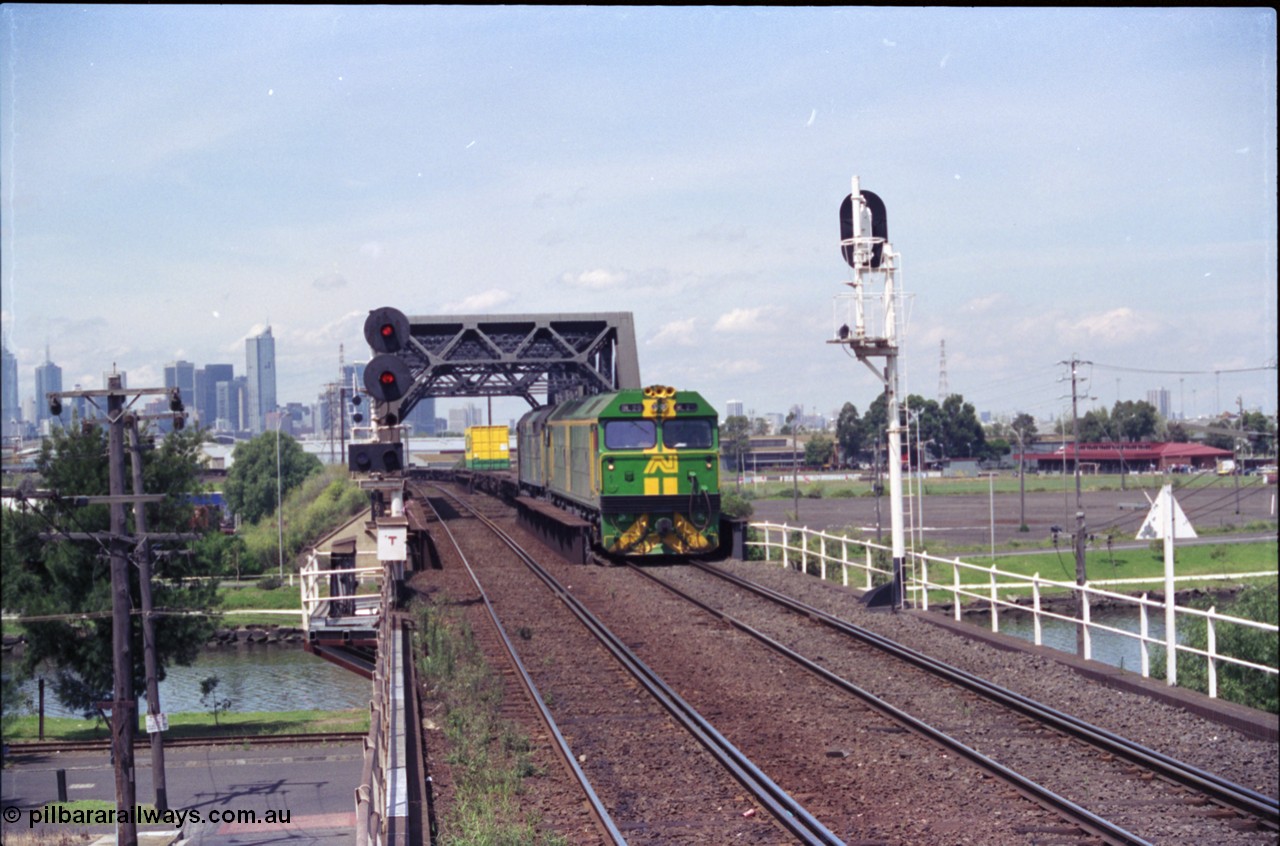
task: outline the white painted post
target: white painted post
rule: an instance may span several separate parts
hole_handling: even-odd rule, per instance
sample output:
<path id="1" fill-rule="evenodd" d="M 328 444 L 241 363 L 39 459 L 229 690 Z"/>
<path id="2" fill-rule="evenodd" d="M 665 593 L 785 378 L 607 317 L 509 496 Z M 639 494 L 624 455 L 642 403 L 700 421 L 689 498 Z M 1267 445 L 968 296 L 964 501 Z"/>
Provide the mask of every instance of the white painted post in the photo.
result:
<path id="1" fill-rule="evenodd" d="M 993 632 L 999 632 L 999 627 L 998 618 L 999 612 L 997 603 L 996 568 L 994 564 L 990 568 L 990 590 L 991 612 L 991 627 Z"/>
<path id="2" fill-rule="evenodd" d="M 1210 698 L 1217 698 L 1217 672 L 1216 649 L 1216 634 L 1214 617 L 1216 606 L 1211 606 L 1208 611 L 1208 616 L 1206 620 L 1207 628 L 1208 674 L 1208 689 Z"/>
<path id="3" fill-rule="evenodd" d="M 1087 580 L 1084 585 L 1085 590 L 1081 590 L 1081 602 L 1083 634 L 1083 645 L 1084 649 L 1083 656 L 1086 660 L 1091 660 L 1091 637 L 1090 618 L 1091 620 L 1089 594 L 1087 590 L 1088 585 Z"/>
<path id="4" fill-rule="evenodd" d="M 1039 575 L 1037 571 L 1032 578 L 1033 602 L 1033 613 L 1034 643 L 1038 646 L 1042 646 L 1042 632 L 1041 605 L 1039 581 Z"/>
<path id="5" fill-rule="evenodd" d="M 848 541 L 842 541 L 842 583 L 844 587 L 848 587 L 848 572 L 849 568 L 848 551 Z"/>
<path id="6" fill-rule="evenodd" d="M 953 564 L 953 615 L 956 622 L 961 621 L 960 569 L 958 557 Z"/>
<path id="7" fill-rule="evenodd" d="M 825 533 L 820 536 L 820 554 L 821 558 L 820 569 L 821 579 L 826 582 L 827 576 L 827 560 L 826 537 Z"/>
<path id="8" fill-rule="evenodd" d="M 869 545 L 865 547 L 865 559 L 866 563 L 865 567 L 866 581 L 865 590 L 871 590 L 873 585 L 872 570 L 872 558 L 870 546 Z"/>
<path id="9" fill-rule="evenodd" d="M 781 545 L 782 563 L 784 567 L 789 569 L 790 565 L 788 556 L 789 544 L 789 534 L 787 530 L 787 524 L 782 524 L 782 540 Z"/>
<path id="10" fill-rule="evenodd" d="M 1139 622 L 1141 671 L 1142 678 L 1148 678 L 1150 674 L 1150 659 L 1147 639 L 1149 635 L 1149 620 L 1146 602 L 1148 595 L 1145 591 L 1141 597 L 1142 601 L 1139 606 L 1140 618 Z"/>
<path id="11" fill-rule="evenodd" d="M 926 611 L 928 610 L 928 593 L 929 589 L 928 566 L 928 561 L 924 558 L 920 558 L 921 570 L 921 608 Z"/>
<path id="12" fill-rule="evenodd" d="M 1166 671 L 1167 685 L 1175 687 L 1177 682 L 1176 649 L 1176 596 L 1174 562 L 1174 530 L 1172 484 L 1163 486 L 1160 494 L 1164 531 L 1165 603 Z"/>

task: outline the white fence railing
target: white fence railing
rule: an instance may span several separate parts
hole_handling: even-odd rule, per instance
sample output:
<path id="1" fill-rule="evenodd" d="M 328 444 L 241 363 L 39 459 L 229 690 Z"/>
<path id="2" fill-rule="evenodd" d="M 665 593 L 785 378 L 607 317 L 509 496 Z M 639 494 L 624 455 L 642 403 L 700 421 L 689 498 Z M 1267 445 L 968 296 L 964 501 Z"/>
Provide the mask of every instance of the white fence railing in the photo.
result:
<path id="1" fill-rule="evenodd" d="M 334 575 L 355 574 L 360 584 L 369 581 L 380 582 L 386 568 L 380 563 L 368 566 L 349 568 L 321 569 L 321 563 L 329 560 L 331 553 L 324 551 L 317 552 L 313 550 L 300 571 L 302 615 L 304 628 L 310 630 L 315 622 L 322 620 L 327 614 L 331 603 L 339 601 L 350 601 L 355 608 L 355 614 L 361 616 L 376 615 L 382 604 L 380 594 L 359 594 L 355 596 L 330 595 L 328 577 Z M 376 555 L 375 551 L 357 555 Z"/>
<path id="2" fill-rule="evenodd" d="M 928 611 L 931 591 L 950 596 L 954 618 L 960 621 L 963 607 L 989 609 L 991 630 L 998 633 L 1002 608 L 1031 614 L 1034 644 L 1041 646 L 1044 620 L 1057 620 L 1080 628 L 1084 658 L 1093 659 L 1093 636 L 1101 631 L 1138 642 L 1142 677 L 1150 677 L 1150 650 L 1153 646 L 1185 654 L 1201 656 L 1207 663 L 1208 694 L 1216 699 L 1218 666 L 1223 662 L 1280 676 L 1280 667 L 1261 665 L 1217 651 L 1218 626 L 1241 626 L 1280 635 L 1279 626 L 1216 613 L 1215 607 L 1205 610 L 1173 604 L 1175 625 L 1161 637 L 1152 637 L 1149 621 L 1154 612 L 1160 620 L 1166 607 L 1165 601 L 1114 592 L 1107 587 L 1162 583 L 1164 577 L 1087 582 L 1084 586 L 999 570 L 995 565 L 985 566 L 919 552 L 908 552 L 904 575 L 904 594 L 914 606 Z M 891 549 L 880 544 L 800 527 L 765 522 L 748 524 L 760 535 L 757 539 L 748 538 L 746 546 L 763 550 L 765 560 L 777 560 L 784 566 L 808 573 L 812 567 L 820 578 L 867 589 L 892 579 Z M 1132 606 L 1138 618 L 1136 632 L 1091 621 L 1091 608 L 1104 603 L 1110 608 Z M 1177 642 L 1178 620 L 1197 617 L 1205 620 L 1207 639 L 1204 650 Z M 1079 592 L 1081 616 L 1065 615 L 1043 607 L 1045 593 L 1061 595 Z M 1276 577 L 1276 571 L 1176 578 L 1176 582 L 1201 582 L 1214 580 Z M 930 566 L 935 570 L 950 569 L 952 579 L 946 583 L 930 580 Z M 1030 605 L 1015 600 L 1030 591 Z M 963 579 L 961 573 L 981 575 L 983 579 Z M 1176 674 L 1167 682 L 1176 684 Z"/>

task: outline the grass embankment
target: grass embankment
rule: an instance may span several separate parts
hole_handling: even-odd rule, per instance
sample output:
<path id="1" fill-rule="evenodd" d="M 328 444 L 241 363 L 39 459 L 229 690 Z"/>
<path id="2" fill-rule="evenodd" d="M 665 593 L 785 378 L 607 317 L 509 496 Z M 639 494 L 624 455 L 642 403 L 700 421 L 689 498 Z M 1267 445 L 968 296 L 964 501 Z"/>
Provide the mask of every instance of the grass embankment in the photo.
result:
<path id="1" fill-rule="evenodd" d="M 440 815 L 439 846 L 460 846 L 464 844 L 503 844 L 507 846 L 562 846 L 566 842 L 558 836 L 539 833 L 535 819 L 522 819 L 516 798 L 523 790 L 523 780 L 540 774 L 530 759 L 531 742 L 500 714 L 504 692 L 500 678 L 489 669 L 460 610 L 450 606 L 447 598 L 437 597 L 434 602 L 416 605 L 415 648 L 420 676 L 426 687 L 428 701 L 441 713 L 447 748 L 446 759 L 456 791 Z"/>
<path id="2" fill-rule="evenodd" d="M 1273 574 L 1259 578 L 1179 583 L 1179 589 L 1198 587 L 1209 590 L 1225 586 L 1274 583 L 1280 558 L 1277 541 L 1255 543 L 1184 545 L 1175 548 L 1175 567 L 1178 577 L 1265 573 Z M 959 559 L 965 565 L 959 568 L 961 585 L 989 587 L 991 579 L 989 569 L 992 565 L 1004 575 L 997 575 L 997 584 L 1028 581 L 1034 576 L 1050 581 L 1075 583 L 1075 555 L 1069 545 L 1055 551 L 1012 555 L 967 554 L 938 556 Z M 1134 579 L 1148 580 L 1144 583 L 1113 586 L 1114 592 L 1131 593 L 1147 590 L 1162 591 L 1164 575 L 1163 548 L 1159 543 L 1147 547 L 1121 550 L 1089 549 L 1085 557 L 1087 580 L 1091 582 Z M 952 584 L 956 567 L 945 560 L 929 560 L 928 577 L 932 584 Z M 801 565 L 809 572 L 818 574 L 817 544 L 812 543 Z M 861 544 L 850 542 L 848 552 L 849 561 L 860 563 L 865 559 Z M 1031 595 L 1030 587 L 1000 589 L 1001 597 Z M 827 572 L 828 580 L 841 581 L 840 566 L 829 562 Z M 827 556 L 837 559 L 842 555 L 837 543 L 827 542 Z M 931 601 L 949 601 L 946 592 L 931 591 Z M 799 551 L 788 554 L 793 559 L 800 557 Z M 850 579 L 861 579 L 860 569 L 856 577 L 852 572 Z M 1053 592 L 1042 589 L 1043 596 Z"/>
<path id="3" fill-rule="evenodd" d="M 268 736 L 286 734 L 342 732 L 367 732 L 369 727 L 368 709 L 348 709 L 339 711 L 233 712 L 220 714 L 216 722 L 210 714 L 194 712 L 170 714 L 166 738 L 211 738 L 231 736 Z M 45 717 L 45 740 L 84 741 L 105 740 L 109 738 L 108 724 L 99 721 L 73 718 Z M 14 719 L 12 724 L 6 728 L 5 737 L 6 742 L 34 741 L 38 739 L 38 716 L 22 716 Z M 145 734 L 145 724 L 140 721 L 139 730 Z"/>

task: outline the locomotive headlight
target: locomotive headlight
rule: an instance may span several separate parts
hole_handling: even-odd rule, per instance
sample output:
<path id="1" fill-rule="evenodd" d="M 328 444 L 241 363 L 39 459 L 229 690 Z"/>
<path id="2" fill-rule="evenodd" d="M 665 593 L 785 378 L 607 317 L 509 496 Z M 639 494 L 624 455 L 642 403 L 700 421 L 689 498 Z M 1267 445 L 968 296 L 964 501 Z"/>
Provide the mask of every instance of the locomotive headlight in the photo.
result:
<path id="1" fill-rule="evenodd" d="M 606 464 L 607 471 L 615 471 L 615 465 L 613 460 L 609 459 Z"/>
<path id="2" fill-rule="evenodd" d="M 713 460 L 711 457 L 707 457 L 705 461 L 705 466 L 708 471 L 712 470 L 713 466 Z"/>

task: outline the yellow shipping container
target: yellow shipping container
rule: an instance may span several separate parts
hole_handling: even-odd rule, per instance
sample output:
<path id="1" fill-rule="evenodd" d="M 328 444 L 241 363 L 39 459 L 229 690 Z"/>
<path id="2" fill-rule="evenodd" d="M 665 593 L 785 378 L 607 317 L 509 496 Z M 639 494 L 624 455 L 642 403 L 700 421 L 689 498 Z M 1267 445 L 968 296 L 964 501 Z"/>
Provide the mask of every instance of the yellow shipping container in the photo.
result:
<path id="1" fill-rule="evenodd" d="M 510 468 L 510 434 L 507 426 L 475 426 L 467 429 L 465 433 L 465 466 L 469 469 L 489 470 Z"/>

